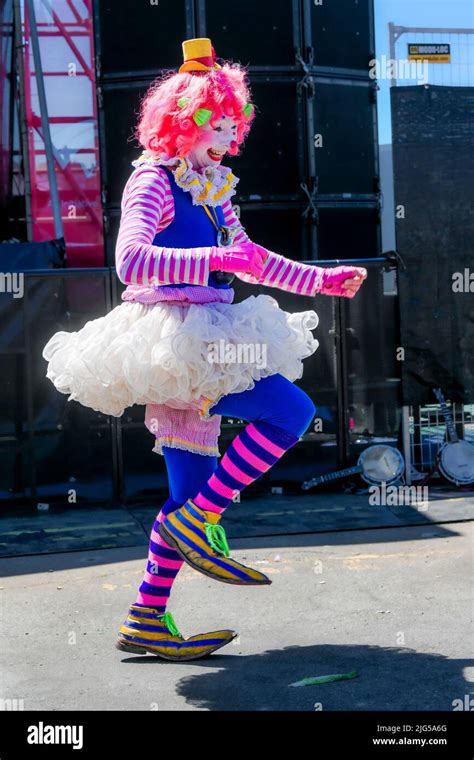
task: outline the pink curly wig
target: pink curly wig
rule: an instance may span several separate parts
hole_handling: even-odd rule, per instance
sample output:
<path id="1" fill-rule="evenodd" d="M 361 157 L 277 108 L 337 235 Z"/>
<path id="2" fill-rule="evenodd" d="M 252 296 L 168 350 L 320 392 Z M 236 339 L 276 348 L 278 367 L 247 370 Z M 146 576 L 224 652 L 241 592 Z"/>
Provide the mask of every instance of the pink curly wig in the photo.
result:
<path id="1" fill-rule="evenodd" d="M 239 147 L 250 130 L 255 114 L 255 106 L 248 118 L 243 113 L 243 106 L 251 100 L 246 69 L 239 64 L 224 63 L 220 69 L 203 72 L 168 72 L 154 81 L 140 102 L 139 120 L 133 135 L 145 149 L 158 157 L 186 156 L 193 147 L 199 135 L 200 128 L 193 120 L 194 113 L 201 107 L 213 111 L 209 123 L 213 126 L 221 119 L 223 115 L 235 119 L 237 125 L 236 139 L 230 146 L 229 153 L 236 156 L 239 152 Z M 190 98 L 184 107 L 179 107 L 176 102 L 183 97 Z"/>

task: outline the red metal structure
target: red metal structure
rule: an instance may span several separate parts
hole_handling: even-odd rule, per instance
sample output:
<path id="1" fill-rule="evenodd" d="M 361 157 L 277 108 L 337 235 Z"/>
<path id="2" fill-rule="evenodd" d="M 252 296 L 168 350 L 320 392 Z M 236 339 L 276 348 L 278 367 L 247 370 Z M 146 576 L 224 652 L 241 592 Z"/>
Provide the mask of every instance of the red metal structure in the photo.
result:
<path id="1" fill-rule="evenodd" d="M 54 166 L 58 187 L 62 222 L 66 244 L 66 266 L 71 267 L 104 266 L 104 250 L 95 72 L 91 0 L 54 0 L 54 9 L 50 0 L 34 0 L 34 5 L 52 146 Z M 55 238 L 55 232 L 47 167 L 47 158 L 42 130 L 35 68 L 30 44 L 32 31 L 26 3 L 22 0 L 25 110 L 28 130 L 28 162 L 31 185 L 31 218 L 32 239 L 37 242 Z"/>

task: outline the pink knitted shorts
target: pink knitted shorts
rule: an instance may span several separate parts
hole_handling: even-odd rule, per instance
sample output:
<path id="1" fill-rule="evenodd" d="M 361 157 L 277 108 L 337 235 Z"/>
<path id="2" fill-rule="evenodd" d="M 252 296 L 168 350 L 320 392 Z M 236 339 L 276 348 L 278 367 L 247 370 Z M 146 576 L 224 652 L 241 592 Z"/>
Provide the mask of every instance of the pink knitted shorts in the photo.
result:
<path id="1" fill-rule="evenodd" d="M 145 408 L 145 424 L 148 429 L 155 437 L 155 444 L 153 451 L 159 454 L 163 454 L 162 447 L 166 446 L 185 450 L 201 454 L 219 457 L 218 440 L 221 427 L 221 416 L 215 414 L 206 419 L 202 417 L 198 409 L 176 409 L 163 404 L 148 404 Z"/>

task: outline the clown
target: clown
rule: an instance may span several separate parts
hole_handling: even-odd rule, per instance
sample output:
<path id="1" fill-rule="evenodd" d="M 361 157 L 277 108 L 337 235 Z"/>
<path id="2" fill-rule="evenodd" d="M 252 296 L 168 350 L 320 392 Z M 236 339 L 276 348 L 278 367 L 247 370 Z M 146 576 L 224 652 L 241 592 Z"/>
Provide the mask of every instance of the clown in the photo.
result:
<path id="1" fill-rule="evenodd" d="M 117 646 L 121 651 L 154 655 L 175 661 L 199 658 L 229 643 L 238 633 L 229 629 L 182 637 L 167 607 L 173 582 L 184 562 L 212 579 L 233 585 L 269 585 L 268 576 L 232 558 L 220 517 L 237 495 L 275 464 L 300 439 L 315 415 L 314 402 L 293 382 L 303 375 L 302 361 L 319 347 L 312 333 L 319 320 L 314 310 L 291 314 L 281 310 L 273 297 L 261 294 L 234 304 L 233 278 L 312 297 L 319 293 L 353 298 L 368 273 L 362 267 L 323 268 L 292 261 L 250 240 L 230 203 L 239 179 L 221 161 L 238 153 L 255 117 L 245 69 L 238 64 L 217 63 L 210 39 L 194 39 L 183 42 L 184 64 L 155 81 L 142 100 L 136 136 L 143 149 L 125 186 L 121 206 L 121 221 L 116 247 L 116 272 L 127 288 L 122 295 L 123 303 L 75 333 L 56 332 L 42 351 L 48 363 L 47 375 L 59 390 L 87 407 L 118 417 L 131 404 L 145 404 L 145 424 L 155 438 L 154 451 L 165 457 L 170 495 L 158 513 L 151 533 L 147 566 L 138 593 L 119 632 Z M 219 462 L 218 440 L 222 415 L 248 421 Z"/>

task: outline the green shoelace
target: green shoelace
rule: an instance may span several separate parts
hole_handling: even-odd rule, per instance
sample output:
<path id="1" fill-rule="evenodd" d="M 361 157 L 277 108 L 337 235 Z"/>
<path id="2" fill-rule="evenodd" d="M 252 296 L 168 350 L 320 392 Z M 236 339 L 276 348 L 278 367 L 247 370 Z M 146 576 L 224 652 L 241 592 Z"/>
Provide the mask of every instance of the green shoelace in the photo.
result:
<path id="1" fill-rule="evenodd" d="M 178 628 L 175 622 L 171 613 L 170 612 L 166 612 L 161 615 L 157 616 L 159 620 L 163 622 L 166 626 L 171 634 L 179 637 L 183 639 L 183 637 Z"/>
<path id="2" fill-rule="evenodd" d="M 228 557 L 230 556 L 230 552 L 224 528 L 220 525 L 206 522 L 204 524 L 205 533 L 210 545 L 216 552 Z"/>

